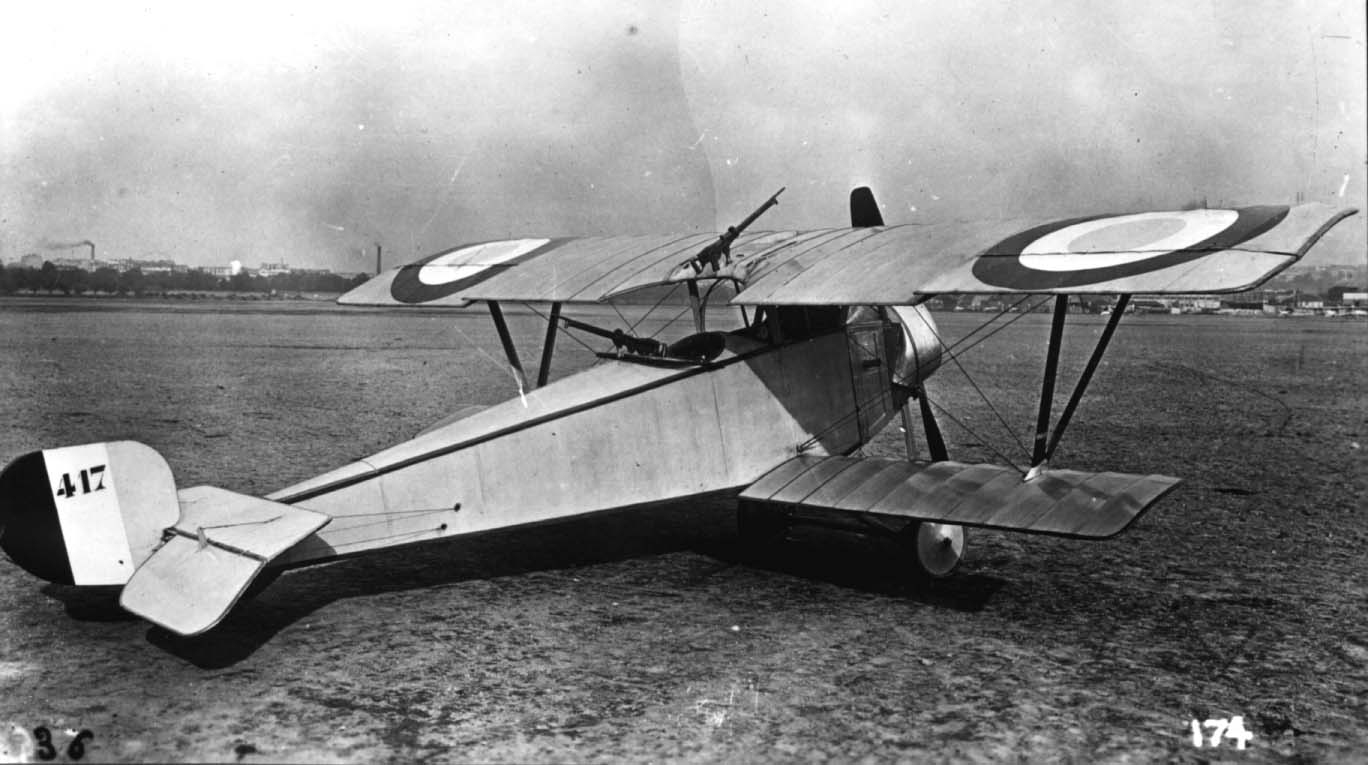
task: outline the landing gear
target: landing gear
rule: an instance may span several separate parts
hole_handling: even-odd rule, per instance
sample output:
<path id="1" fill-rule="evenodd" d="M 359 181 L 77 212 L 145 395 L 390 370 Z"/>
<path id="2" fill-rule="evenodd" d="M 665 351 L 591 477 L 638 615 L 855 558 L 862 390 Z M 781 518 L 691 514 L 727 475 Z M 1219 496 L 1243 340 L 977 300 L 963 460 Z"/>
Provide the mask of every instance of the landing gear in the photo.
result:
<path id="1" fill-rule="evenodd" d="M 914 578 L 922 580 L 940 579 L 948 576 L 962 560 L 966 539 L 963 527 L 958 525 L 927 522 L 914 522 L 898 535 L 907 547 L 909 567 Z"/>
<path id="2" fill-rule="evenodd" d="M 789 528 L 791 524 L 788 512 L 780 506 L 767 502 L 763 503 L 744 500 L 739 500 L 737 510 L 737 522 L 738 536 L 743 543 L 749 546 L 764 544 L 781 537 Z"/>

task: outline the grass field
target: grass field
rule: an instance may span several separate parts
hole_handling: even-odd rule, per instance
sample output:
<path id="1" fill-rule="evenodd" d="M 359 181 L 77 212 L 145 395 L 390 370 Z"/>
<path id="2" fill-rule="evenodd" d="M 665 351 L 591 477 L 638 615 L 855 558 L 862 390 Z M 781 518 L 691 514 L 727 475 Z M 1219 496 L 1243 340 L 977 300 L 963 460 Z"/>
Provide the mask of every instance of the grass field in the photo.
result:
<path id="1" fill-rule="evenodd" d="M 46 725 L 59 749 L 85 728 L 92 761 L 786 761 L 801 760 L 1356 761 L 1368 756 L 1368 324 L 1334 320 L 1139 316 L 1127 318 L 1055 461 L 1057 466 L 1182 476 L 1188 480 L 1121 537 L 1098 543 L 971 531 L 967 559 L 954 578 L 922 590 L 899 578 L 899 548 L 886 541 L 808 529 L 757 555 L 737 547 L 730 503 L 706 503 L 608 515 L 378 555 L 290 573 L 206 635 L 186 641 L 122 613 L 110 595 L 45 584 L 0 561 L 0 752 L 19 753 L 27 731 Z M 0 462 L 43 447 L 119 439 L 141 440 L 165 454 L 181 486 L 208 483 L 260 495 L 395 443 L 461 405 L 494 403 L 517 393 L 484 312 L 410 313 L 339 309 L 327 304 L 164 304 L 123 301 L 0 299 Z M 973 350 L 961 363 L 1007 422 L 1007 430 L 950 363 L 931 380 L 928 392 L 971 430 L 942 421 L 955 459 L 1025 458 L 1016 440 L 1029 442 L 1049 317 L 1030 314 Z M 1193 746 L 1190 721 L 1241 715 L 1253 738 L 1247 750 Z M 1070 316 L 1060 403 L 1103 324 L 1099 317 Z M 534 367 L 544 325 L 533 315 L 510 317 L 526 365 Z M 561 376 L 594 362 L 590 351 L 562 339 L 555 373 Z M 965 335 L 985 314 L 938 314 L 947 338 Z M 904 441 L 895 425 L 872 444 L 871 453 L 901 455 Z M 609 310 L 597 321 L 621 325 Z"/>

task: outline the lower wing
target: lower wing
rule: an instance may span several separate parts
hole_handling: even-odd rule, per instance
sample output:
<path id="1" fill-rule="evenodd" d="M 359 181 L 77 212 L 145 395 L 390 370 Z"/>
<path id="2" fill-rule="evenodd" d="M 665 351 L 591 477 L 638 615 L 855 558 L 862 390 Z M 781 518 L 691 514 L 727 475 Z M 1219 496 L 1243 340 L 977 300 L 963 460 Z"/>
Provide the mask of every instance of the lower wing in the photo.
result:
<path id="1" fill-rule="evenodd" d="M 1028 479 L 1015 469 L 989 464 L 970 464 L 948 461 L 930 463 L 878 458 L 801 456 L 780 464 L 745 490 L 740 499 L 803 508 L 870 513 L 906 517 L 916 520 L 1087 539 L 1104 539 L 1118 534 L 1179 483 L 1180 479 L 1166 476 L 1066 470 L 1050 470 Z"/>

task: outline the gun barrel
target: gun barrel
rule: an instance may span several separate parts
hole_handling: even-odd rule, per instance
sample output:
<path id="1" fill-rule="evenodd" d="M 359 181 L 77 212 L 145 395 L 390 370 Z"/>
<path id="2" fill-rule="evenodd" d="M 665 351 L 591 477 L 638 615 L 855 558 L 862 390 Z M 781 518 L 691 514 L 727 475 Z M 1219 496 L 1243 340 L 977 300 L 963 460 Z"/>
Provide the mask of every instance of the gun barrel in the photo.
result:
<path id="1" fill-rule="evenodd" d="M 565 316 L 560 316 L 560 321 L 570 328 L 579 329 L 604 338 L 611 339 L 615 336 L 612 331 L 603 329 L 594 325 L 573 319 Z"/>
<path id="2" fill-rule="evenodd" d="M 776 206 L 778 197 L 782 194 L 786 187 L 781 187 L 780 189 L 753 212 L 738 225 L 734 227 L 725 235 L 729 237 L 728 242 L 729 242 L 742 232 L 771 207 Z"/>
<path id="3" fill-rule="evenodd" d="M 685 264 L 691 267 L 696 275 L 701 275 L 706 267 L 710 265 L 716 274 L 723 260 L 729 262 L 730 246 L 742 232 L 771 207 L 777 205 L 777 199 L 787 187 L 782 187 L 738 225 L 730 227 L 713 242 L 705 246 Z"/>
<path id="4" fill-rule="evenodd" d="M 665 345 L 659 341 L 649 338 L 642 338 L 634 336 L 620 330 L 608 330 L 561 315 L 560 320 L 568 327 L 582 330 L 606 339 L 612 340 L 615 346 L 625 348 L 633 354 L 650 356 L 663 355 Z"/>

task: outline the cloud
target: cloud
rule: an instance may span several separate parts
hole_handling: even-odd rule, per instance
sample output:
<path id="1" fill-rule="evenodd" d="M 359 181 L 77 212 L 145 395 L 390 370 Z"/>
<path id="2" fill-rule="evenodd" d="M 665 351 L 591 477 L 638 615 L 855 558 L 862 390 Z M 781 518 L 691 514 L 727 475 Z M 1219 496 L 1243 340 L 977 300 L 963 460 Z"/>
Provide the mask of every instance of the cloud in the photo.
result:
<path id="1" fill-rule="evenodd" d="M 169 257 L 195 264 L 276 261 L 346 270 L 368 268 L 375 241 L 393 258 L 409 259 L 464 241 L 519 235 L 706 230 L 736 222 L 782 184 L 790 189 L 761 227 L 843 226 L 848 188 L 871 183 L 894 221 L 1063 215 L 1184 205 L 1197 198 L 1243 204 L 1307 199 L 1366 205 L 1363 6 L 1345 2 L 1260 6 L 1226 0 L 1123 6 L 1072 0 L 1029 3 L 752 3 L 737 7 L 699 0 L 647 5 L 611 1 L 561 7 L 511 0 L 452 9 L 445 3 L 302 5 L 259 2 L 193 11 L 179 4 L 26 8 L 0 40 L 8 71 L 37 73 L 8 89 L 0 113 L 0 257 L 14 258 L 48 240 L 92 239 L 111 257 Z M 1334 232 L 1323 257 L 1361 259 L 1365 215 Z"/>

